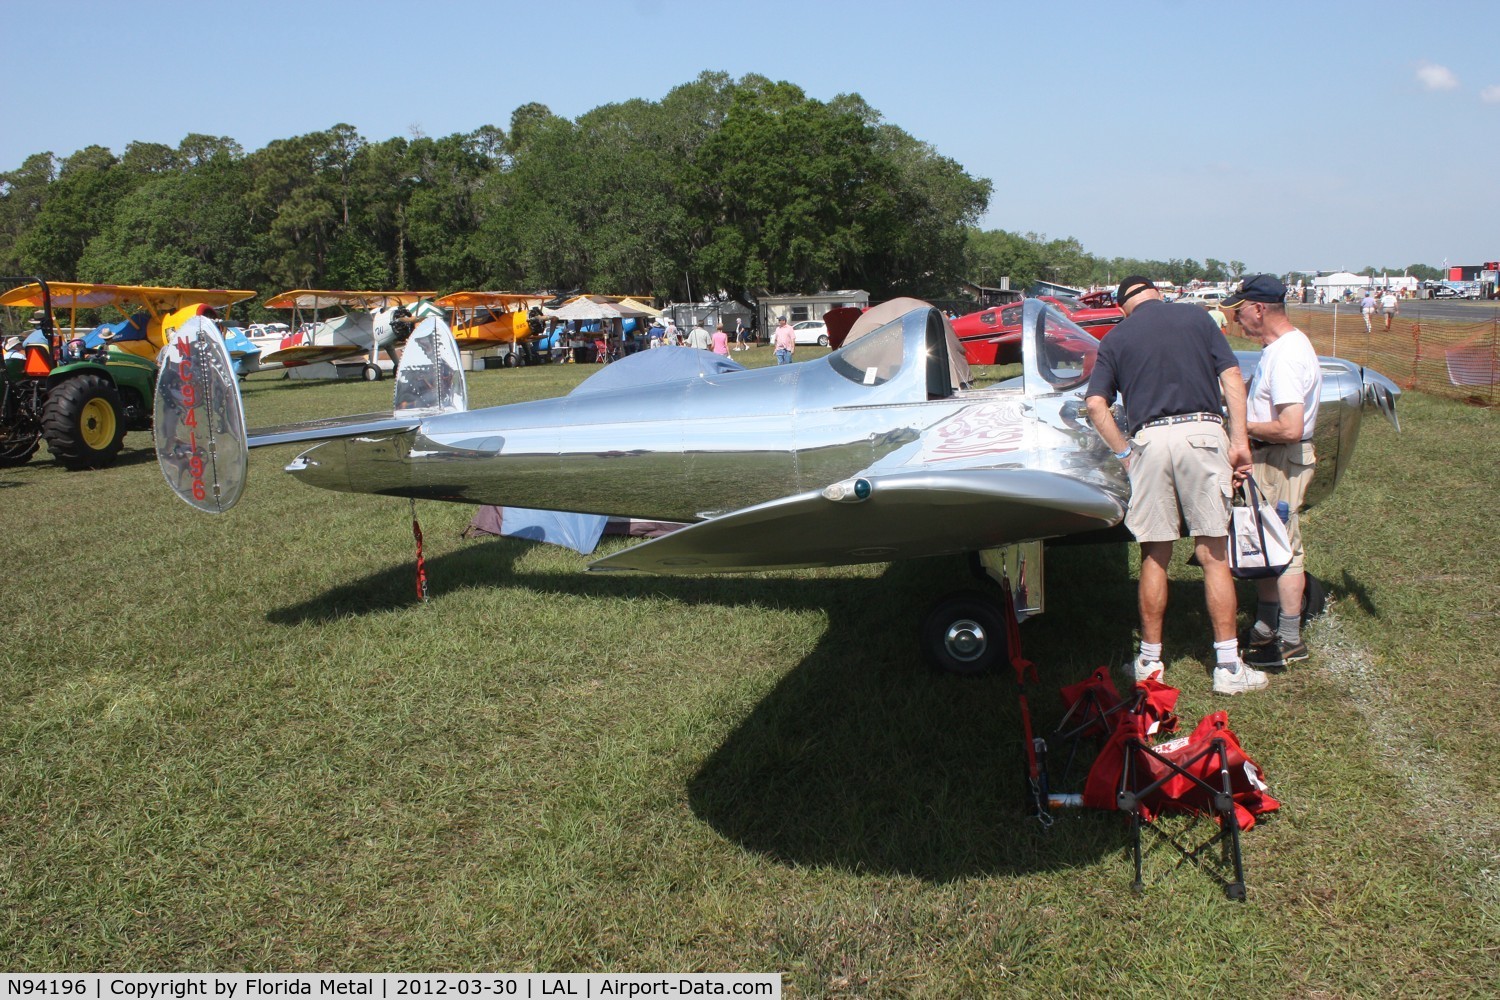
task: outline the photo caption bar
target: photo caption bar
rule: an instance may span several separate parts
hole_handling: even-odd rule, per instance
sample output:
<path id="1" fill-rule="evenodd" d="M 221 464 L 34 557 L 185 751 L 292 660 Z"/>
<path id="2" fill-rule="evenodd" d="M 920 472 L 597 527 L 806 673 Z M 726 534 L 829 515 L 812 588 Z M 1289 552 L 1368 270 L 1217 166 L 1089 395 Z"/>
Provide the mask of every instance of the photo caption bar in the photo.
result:
<path id="1" fill-rule="evenodd" d="M 383 974 L 89 973 L 85 974 L 0 974 L 0 1000 L 25 997 L 34 1000 L 181 1000 L 204 997 L 222 1000 L 264 1000 L 276 997 L 366 997 L 388 1000 L 407 998 L 515 998 L 519 1000 L 616 998 L 670 997 L 745 997 L 779 999 L 782 995 L 782 976 L 778 973 L 501 974 L 497 973 Z"/>

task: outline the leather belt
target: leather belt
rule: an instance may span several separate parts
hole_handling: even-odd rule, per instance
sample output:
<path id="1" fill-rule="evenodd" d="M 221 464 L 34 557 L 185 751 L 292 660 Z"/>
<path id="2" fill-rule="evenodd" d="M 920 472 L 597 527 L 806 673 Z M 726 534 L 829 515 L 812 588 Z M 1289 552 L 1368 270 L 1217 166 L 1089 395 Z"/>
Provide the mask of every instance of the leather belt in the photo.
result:
<path id="1" fill-rule="evenodd" d="M 1225 421 L 1222 415 L 1214 413 L 1202 412 L 1176 415 L 1155 419 L 1142 424 L 1139 429 L 1193 422 L 1205 421 L 1221 424 Z"/>

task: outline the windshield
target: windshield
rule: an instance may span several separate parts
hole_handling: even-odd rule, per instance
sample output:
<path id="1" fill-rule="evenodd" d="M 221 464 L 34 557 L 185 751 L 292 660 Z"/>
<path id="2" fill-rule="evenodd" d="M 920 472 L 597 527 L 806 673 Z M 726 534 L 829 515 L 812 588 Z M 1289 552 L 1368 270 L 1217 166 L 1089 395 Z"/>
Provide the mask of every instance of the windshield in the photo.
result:
<path id="1" fill-rule="evenodd" d="M 1091 335 L 1053 309 L 1044 309 L 1038 327 L 1038 372 L 1055 391 L 1070 390 L 1086 383 L 1092 372 L 1097 355 L 1098 341 Z"/>
<path id="2" fill-rule="evenodd" d="M 902 368 L 904 344 L 904 323 L 907 317 L 903 316 L 863 336 L 828 356 L 828 361 L 834 370 L 844 377 L 860 384 L 873 386 L 885 383 Z"/>

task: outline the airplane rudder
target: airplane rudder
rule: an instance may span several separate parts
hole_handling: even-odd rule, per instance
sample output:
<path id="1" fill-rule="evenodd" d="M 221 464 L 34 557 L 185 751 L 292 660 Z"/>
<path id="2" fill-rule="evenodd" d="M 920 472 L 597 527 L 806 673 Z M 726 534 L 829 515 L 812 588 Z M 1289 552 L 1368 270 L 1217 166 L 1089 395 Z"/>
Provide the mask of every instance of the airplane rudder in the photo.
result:
<path id="1" fill-rule="evenodd" d="M 234 363 L 215 322 L 198 315 L 174 329 L 160 356 L 154 406 L 153 432 L 159 465 L 170 488 L 187 504 L 208 513 L 223 513 L 235 504 L 243 492 L 248 466 L 248 437 Z"/>

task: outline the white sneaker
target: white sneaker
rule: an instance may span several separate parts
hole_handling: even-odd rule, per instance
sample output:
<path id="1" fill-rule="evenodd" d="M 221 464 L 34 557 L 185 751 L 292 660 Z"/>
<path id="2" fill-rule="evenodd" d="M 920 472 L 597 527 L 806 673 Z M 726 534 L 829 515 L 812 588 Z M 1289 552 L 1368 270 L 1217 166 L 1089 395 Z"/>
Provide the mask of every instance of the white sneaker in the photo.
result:
<path id="1" fill-rule="evenodd" d="M 1155 675 L 1158 681 L 1164 682 L 1164 664 L 1158 660 L 1144 660 L 1138 656 L 1133 664 L 1133 675 L 1136 683 L 1141 683 Z"/>
<path id="2" fill-rule="evenodd" d="M 1230 695 L 1248 691 L 1260 690 L 1266 688 L 1269 682 L 1267 675 L 1263 672 L 1250 667 L 1240 661 L 1237 672 L 1222 666 L 1216 666 L 1214 672 L 1213 689 L 1216 693 Z"/>

